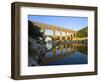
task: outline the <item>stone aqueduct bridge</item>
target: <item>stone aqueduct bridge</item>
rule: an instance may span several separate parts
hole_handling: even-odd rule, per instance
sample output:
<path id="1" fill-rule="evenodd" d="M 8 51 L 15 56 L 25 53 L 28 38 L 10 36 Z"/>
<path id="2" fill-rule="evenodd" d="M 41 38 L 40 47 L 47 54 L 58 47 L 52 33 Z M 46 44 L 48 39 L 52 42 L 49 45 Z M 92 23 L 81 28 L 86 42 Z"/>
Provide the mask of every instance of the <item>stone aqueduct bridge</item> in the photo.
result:
<path id="1" fill-rule="evenodd" d="M 50 36 L 55 40 L 58 38 L 60 39 L 58 40 L 74 40 L 74 39 L 76 36 L 76 31 L 70 29 L 66 29 L 66 28 L 53 25 L 50 25 L 42 23 L 37 22 L 33 22 L 33 24 L 41 28 L 41 31 L 44 32 L 45 35 L 46 30 L 48 30 L 52 31 L 53 34 L 51 35 L 47 35 Z"/>

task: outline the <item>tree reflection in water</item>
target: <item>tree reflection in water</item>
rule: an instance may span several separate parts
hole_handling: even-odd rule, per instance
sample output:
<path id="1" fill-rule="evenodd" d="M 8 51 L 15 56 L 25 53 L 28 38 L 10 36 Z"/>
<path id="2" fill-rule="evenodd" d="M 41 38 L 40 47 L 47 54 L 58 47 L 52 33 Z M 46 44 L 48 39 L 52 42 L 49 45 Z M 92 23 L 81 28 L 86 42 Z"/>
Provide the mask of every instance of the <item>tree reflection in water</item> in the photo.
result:
<path id="1" fill-rule="evenodd" d="M 71 64 L 69 65 L 74 64 L 87 64 L 88 63 L 88 59 L 87 46 L 86 44 L 60 44 L 56 46 L 60 46 L 59 47 L 58 49 L 55 45 L 55 48 L 54 46 L 52 50 L 46 53 L 46 55 L 41 63 L 41 65 L 44 65 L 42 66 L 47 65 L 67 65 Z"/>

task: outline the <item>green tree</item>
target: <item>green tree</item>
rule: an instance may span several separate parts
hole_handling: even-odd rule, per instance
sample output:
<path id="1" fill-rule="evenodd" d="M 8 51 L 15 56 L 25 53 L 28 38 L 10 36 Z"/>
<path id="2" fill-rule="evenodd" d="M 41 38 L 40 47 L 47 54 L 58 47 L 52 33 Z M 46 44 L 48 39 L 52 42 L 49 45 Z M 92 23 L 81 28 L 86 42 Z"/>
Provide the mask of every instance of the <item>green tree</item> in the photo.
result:
<path id="1" fill-rule="evenodd" d="M 88 36 L 88 26 L 80 30 L 76 33 L 76 36 L 80 38 L 83 38 Z"/>

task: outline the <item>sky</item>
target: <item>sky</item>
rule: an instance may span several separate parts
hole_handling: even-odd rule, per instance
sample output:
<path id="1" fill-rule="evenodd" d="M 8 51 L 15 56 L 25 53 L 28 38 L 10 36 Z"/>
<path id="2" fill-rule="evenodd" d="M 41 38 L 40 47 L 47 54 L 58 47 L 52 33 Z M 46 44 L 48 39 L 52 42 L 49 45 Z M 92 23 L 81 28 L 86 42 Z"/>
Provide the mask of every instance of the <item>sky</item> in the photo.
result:
<path id="1" fill-rule="evenodd" d="M 50 16 L 36 15 L 29 15 L 28 18 L 28 20 L 37 22 L 44 23 L 52 25 L 60 26 L 68 29 L 76 30 L 76 31 L 81 29 L 87 26 L 88 26 L 88 18 L 86 17 L 76 17 L 62 16 Z"/>

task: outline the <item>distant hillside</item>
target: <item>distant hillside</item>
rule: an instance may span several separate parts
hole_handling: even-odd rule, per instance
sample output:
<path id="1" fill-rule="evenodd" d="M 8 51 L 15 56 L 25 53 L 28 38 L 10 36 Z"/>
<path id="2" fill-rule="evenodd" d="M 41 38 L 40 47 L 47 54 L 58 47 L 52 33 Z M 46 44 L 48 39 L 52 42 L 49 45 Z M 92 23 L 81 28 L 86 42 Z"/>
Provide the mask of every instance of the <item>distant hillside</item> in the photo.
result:
<path id="1" fill-rule="evenodd" d="M 77 32 L 76 36 L 80 38 L 83 38 L 88 36 L 88 26 L 82 29 Z"/>

